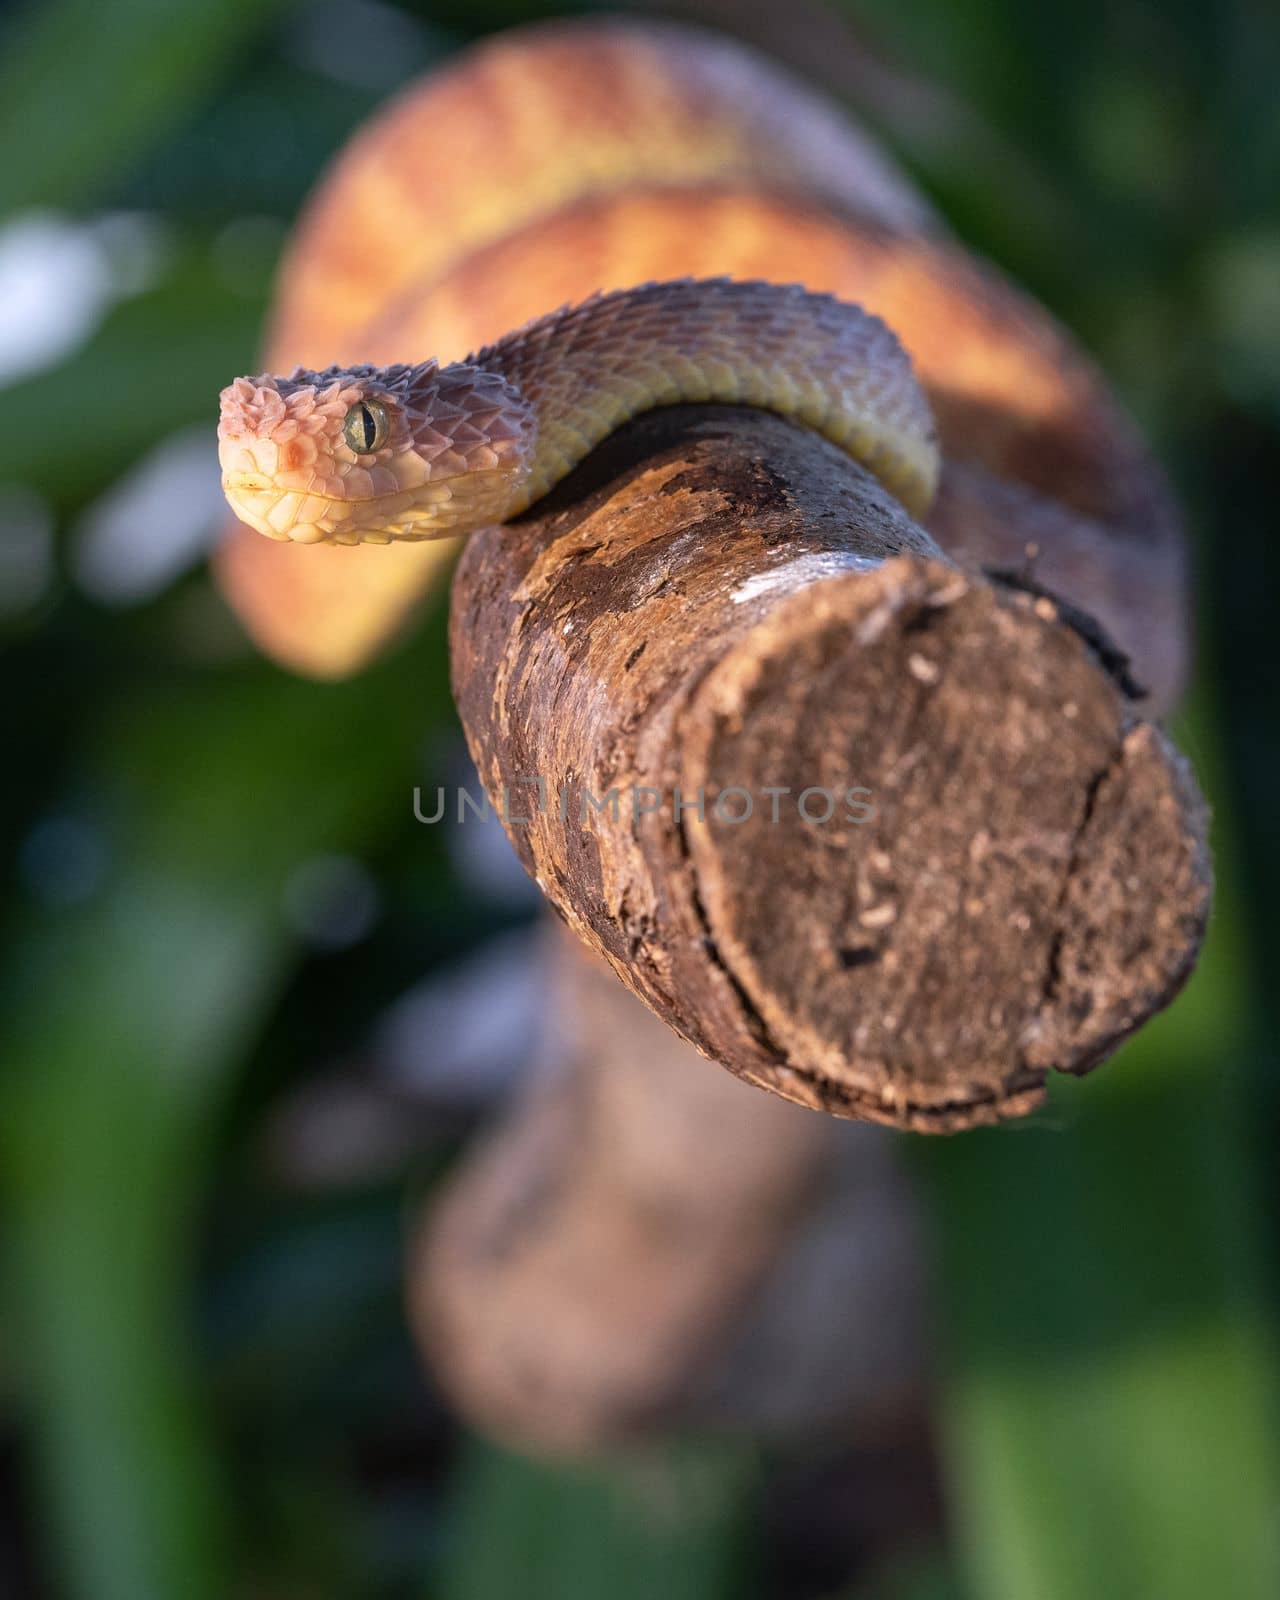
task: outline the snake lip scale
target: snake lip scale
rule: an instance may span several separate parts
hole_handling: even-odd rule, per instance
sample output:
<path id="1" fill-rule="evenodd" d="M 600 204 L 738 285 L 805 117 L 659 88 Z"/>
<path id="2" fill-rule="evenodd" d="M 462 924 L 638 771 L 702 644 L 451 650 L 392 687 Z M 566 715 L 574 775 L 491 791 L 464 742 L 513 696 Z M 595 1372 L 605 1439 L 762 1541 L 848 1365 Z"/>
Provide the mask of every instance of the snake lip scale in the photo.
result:
<path id="1" fill-rule="evenodd" d="M 865 465 L 916 515 L 928 509 L 940 467 L 932 415 L 901 344 L 882 321 L 857 307 L 797 286 L 718 278 L 649 284 L 593 298 L 539 318 L 461 362 L 356 366 L 236 380 L 222 392 L 219 443 L 225 493 L 238 517 L 270 538 L 301 543 L 376 544 L 447 537 L 508 519 L 535 503 L 620 424 L 651 408 L 685 402 L 742 402 L 811 426 Z"/>

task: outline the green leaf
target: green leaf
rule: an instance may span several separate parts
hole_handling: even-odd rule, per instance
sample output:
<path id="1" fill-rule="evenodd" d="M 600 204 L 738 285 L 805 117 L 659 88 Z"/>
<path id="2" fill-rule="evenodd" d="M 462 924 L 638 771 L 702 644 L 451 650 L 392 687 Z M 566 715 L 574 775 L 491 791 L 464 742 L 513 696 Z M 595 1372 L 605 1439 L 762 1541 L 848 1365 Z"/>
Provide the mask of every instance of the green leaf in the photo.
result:
<path id="1" fill-rule="evenodd" d="M 125 171 L 131 161 L 168 131 L 228 70 L 238 50 L 292 0 L 122 0 L 44 0 L 7 28 L 0 44 L 0 105 L 4 106 L 6 160 L 0 170 L 0 215 L 28 205 L 80 205 Z"/>
<path id="2" fill-rule="evenodd" d="M 419 729 L 443 700 L 442 672 L 425 670 L 440 641 L 427 635 L 408 669 L 404 655 L 357 682 L 327 689 L 259 668 L 231 679 L 157 676 L 104 716 L 78 786 L 103 828 L 109 858 L 105 880 L 92 900 L 72 910 L 33 910 L 20 927 L 8 962 L 6 1074 L 0 1086 L 0 1190 L 10 1231 L 14 1300 L 34 1404 L 34 1424 L 59 1557 L 70 1593 L 85 1600 L 222 1600 L 230 1591 L 216 1459 L 194 1392 L 190 1275 L 213 1126 L 226 1082 L 294 958 L 294 940 L 281 910 L 282 889 L 294 868 L 319 851 L 369 852 L 409 811 Z M 388 691 L 405 671 L 423 690 L 419 707 Z"/>
<path id="3" fill-rule="evenodd" d="M 536 1463 L 488 1445 L 472 1443 L 460 1471 L 453 1552 L 439 1588 L 446 1600 L 565 1600 L 653 1600 L 725 1600 L 740 1594 L 758 1469 L 754 1451 L 742 1446 L 673 1445 L 593 1464 Z"/>

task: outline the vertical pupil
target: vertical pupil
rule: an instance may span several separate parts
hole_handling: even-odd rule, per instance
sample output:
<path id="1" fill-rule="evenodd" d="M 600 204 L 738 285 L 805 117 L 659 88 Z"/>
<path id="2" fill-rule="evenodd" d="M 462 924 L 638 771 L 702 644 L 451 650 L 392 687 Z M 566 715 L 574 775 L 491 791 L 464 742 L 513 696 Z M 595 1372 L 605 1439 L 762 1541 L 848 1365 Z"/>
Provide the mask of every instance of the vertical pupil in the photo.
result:
<path id="1" fill-rule="evenodd" d="M 360 422 L 365 451 L 372 450 L 376 434 L 376 419 L 368 406 L 362 403 L 360 410 Z"/>

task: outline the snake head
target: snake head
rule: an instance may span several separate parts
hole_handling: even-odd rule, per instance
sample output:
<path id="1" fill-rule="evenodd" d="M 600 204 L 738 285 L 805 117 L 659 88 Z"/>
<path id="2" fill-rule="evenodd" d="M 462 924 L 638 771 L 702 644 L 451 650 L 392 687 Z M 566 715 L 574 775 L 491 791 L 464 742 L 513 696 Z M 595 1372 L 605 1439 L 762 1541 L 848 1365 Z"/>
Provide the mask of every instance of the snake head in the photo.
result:
<path id="1" fill-rule="evenodd" d="M 442 368 L 427 361 L 414 366 L 352 367 L 238 378 L 221 393 L 219 448 L 224 494 L 238 518 L 265 536 L 281 542 L 355 544 L 441 538 L 502 521 L 529 471 L 535 428 L 533 414 L 516 389 L 500 375 L 461 363 Z"/>

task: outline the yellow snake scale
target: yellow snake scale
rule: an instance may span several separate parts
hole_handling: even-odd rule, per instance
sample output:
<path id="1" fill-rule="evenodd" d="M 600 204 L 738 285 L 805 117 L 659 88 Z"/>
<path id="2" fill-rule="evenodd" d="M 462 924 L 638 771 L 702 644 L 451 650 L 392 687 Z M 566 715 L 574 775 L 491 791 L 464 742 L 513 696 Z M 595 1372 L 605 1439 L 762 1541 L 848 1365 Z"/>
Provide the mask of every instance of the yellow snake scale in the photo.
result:
<path id="1" fill-rule="evenodd" d="M 356 134 L 317 187 L 284 260 L 264 362 L 271 376 L 238 379 L 223 392 L 219 447 L 227 496 L 240 518 L 216 555 L 222 586 L 262 646 L 296 669 L 328 677 L 352 671 L 395 630 L 440 574 L 451 543 L 442 537 L 523 511 L 626 418 L 654 405 L 712 399 L 764 406 L 814 427 L 862 461 L 948 546 L 1017 554 L 1052 537 L 1054 574 L 1068 580 L 1089 565 L 1091 599 L 1105 622 L 1126 618 L 1152 548 L 1173 530 L 1168 497 L 1134 430 L 1092 367 L 1041 309 L 949 240 L 926 204 L 864 133 L 777 67 L 734 43 L 685 27 L 618 19 L 544 25 L 499 36 L 408 88 Z"/>

